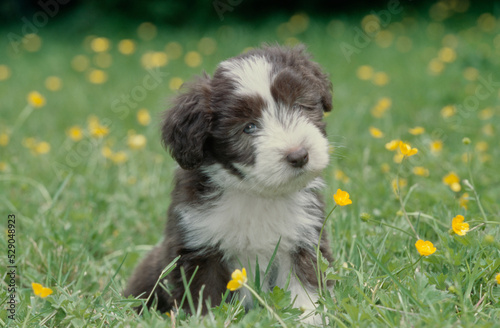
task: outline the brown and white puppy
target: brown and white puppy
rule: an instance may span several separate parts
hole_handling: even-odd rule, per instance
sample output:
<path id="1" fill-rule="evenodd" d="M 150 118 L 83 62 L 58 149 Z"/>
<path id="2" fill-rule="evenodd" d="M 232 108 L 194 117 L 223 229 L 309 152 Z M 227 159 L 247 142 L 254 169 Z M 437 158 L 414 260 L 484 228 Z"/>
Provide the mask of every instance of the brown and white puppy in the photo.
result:
<path id="1" fill-rule="evenodd" d="M 188 280 L 198 268 L 189 290 L 197 305 L 200 290 L 204 285 L 203 298 L 215 306 L 220 303 L 233 270 L 258 262 L 262 278 L 278 242 L 279 246 L 269 274 L 264 279 L 264 288 L 283 287 L 290 278 L 288 287 L 295 299 L 294 306 L 314 309 L 317 298 L 316 256 L 315 251 L 324 217 L 323 201 L 319 193 L 324 184 L 321 175 L 329 161 L 328 143 L 322 118 L 324 112 L 332 109 L 331 84 L 319 65 L 312 61 L 303 46 L 291 48 L 271 46 L 253 50 L 220 63 L 212 79 L 206 74 L 183 86 L 184 92 L 176 97 L 173 108 L 166 112 L 162 128 L 163 142 L 180 166 L 176 173 L 174 188 L 163 242 L 154 248 L 136 269 L 124 294 L 144 298 L 154 293 L 148 306 L 156 299 L 158 310 L 167 311 L 179 303 L 185 291 L 179 267 L 183 267 Z M 181 256 L 176 269 L 165 278 L 162 284 L 170 286 L 169 293 L 159 286 L 153 290 L 161 272 L 177 255 Z M 319 248 L 327 259 L 331 257 L 328 243 L 324 237 Z"/>

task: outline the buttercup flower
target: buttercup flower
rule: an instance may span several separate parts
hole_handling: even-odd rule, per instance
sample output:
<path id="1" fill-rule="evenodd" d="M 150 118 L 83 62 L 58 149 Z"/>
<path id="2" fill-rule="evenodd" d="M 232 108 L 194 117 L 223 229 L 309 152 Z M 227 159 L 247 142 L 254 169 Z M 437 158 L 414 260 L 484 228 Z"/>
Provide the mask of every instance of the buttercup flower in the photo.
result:
<path id="1" fill-rule="evenodd" d="M 461 190 L 460 179 L 456 173 L 454 172 L 450 172 L 449 174 L 444 177 L 443 176 L 442 182 L 450 187 L 451 190 L 455 192 L 459 192 Z"/>
<path id="2" fill-rule="evenodd" d="M 459 199 L 459 206 L 465 209 L 466 210 L 468 209 L 469 195 L 468 193 L 464 193 Z"/>
<path id="3" fill-rule="evenodd" d="M 422 127 L 419 126 L 412 128 L 409 129 L 409 133 L 413 135 L 419 135 L 424 133 L 425 131 L 426 130 Z"/>
<path id="4" fill-rule="evenodd" d="M 241 271 L 237 268 L 232 274 L 232 279 L 227 285 L 227 289 L 231 290 L 229 291 L 234 291 L 240 289 L 247 281 L 247 275 L 245 267 Z"/>
<path id="5" fill-rule="evenodd" d="M 372 137 L 377 138 L 381 138 L 385 135 L 384 134 L 380 129 L 370 126 L 372 127 L 369 127 L 369 131 Z"/>
<path id="6" fill-rule="evenodd" d="M 496 275 L 496 280 L 497 284 L 500 284 L 500 273 Z"/>
<path id="7" fill-rule="evenodd" d="M 43 287 L 41 284 L 37 283 L 32 283 L 32 287 L 35 294 L 36 295 L 42 298 L 44 298 L 52 294 L 53 292 L 53 290 L 47 287 Z"/>
<path id="8" fill-rule="evenodd" d="M 400 141 L 400 140 L 395 139 L 385 144 L 385 148 L 388 150 L 393 151 L 397 149 L 399 145 Z"/>
<path id="9" fill-rule="evenodd" d="M 463 223 L 464 219 L 465 218 L 461 215 L 458 215 L 452 219 L 452 228 L 455 233 L 460 236 L 462 236 L 466 234 L 469 230 L 469 224 L 467 223 Z"/>
<path id="10" fill-rule="evenodd" d="M 352 204 L 352 202 L 349 197 L 350 197 L 349 193 L 340 189 L 338 189 L 336 193 L 336 194 L 333 195 L 333 197 L 335 201 L 339 206 L 343 206 L 347 205 Z"/>
<path id="11" fill-rule="evenodd" d="M 405 143 L 402 141 L 400 141 L 399 144 L 399 148 L 402 154 L 405 156 L 409 157 L 414 155 L 418 153 L 418 149 L 416 148 L 411 148 L 411 146 L 409 144 Z"/>
<path id="12" fill-rule="evenodd" d="M 128 145 L 131 149 L 136 150 L 138 150 L 144 148 L 147 142 L 147 140 L 145 136 L 141 134 L 133 134 L 128 136 Z"/>
<path id="13" fill-rule="evenodd" d="M 28 104 L 35 108 L 39 108 L 44 106 L 46 102 L 44 97 L 38 92 L 37 91 L 33 91 L 29 93 L 27 97 Z"/>
<path id="14" fill-rule="evenodd" d="M 428 256 L 433 254 L 436 250 L 436 249 L 432 243 L 433 242 L 428 241 L 418 240 L 415 245 L 415 246 L 417 249 L 417 250 L 421 256 Z"/>
<path id="15" fill-rule="evenodd" d="M 141 108 L 137 113 L 137 120 L 141 125 L 145 126 L 149 125 L 151 121 L 151 117 L 148 110 L 145 108 Z"/>
<path id="16" fill-rule="evenodd" d="M 82 129 L 78 126 L 75 125 L 75 126 L 70 127 L 66 132 L 67 136 L 72 140 L 74 141 L 78 141 L 82 139 L 83 138 L 83 134 Z"/>

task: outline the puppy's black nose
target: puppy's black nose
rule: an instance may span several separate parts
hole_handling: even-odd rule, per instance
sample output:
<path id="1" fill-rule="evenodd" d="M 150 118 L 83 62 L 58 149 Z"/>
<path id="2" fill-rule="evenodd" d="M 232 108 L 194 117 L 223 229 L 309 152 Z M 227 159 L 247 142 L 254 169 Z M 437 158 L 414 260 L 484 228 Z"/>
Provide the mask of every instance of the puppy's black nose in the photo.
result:
<path id="1" fill-rule="evenodd" d="M 300 168 L 307 164 L 309 158 L 308 157 L 308 153 L 306 149 L 302 147 L 299 148 L 295 150 L 294 150 L 287 155 L 286 158 L 290 165 L 294 167 Z"/>

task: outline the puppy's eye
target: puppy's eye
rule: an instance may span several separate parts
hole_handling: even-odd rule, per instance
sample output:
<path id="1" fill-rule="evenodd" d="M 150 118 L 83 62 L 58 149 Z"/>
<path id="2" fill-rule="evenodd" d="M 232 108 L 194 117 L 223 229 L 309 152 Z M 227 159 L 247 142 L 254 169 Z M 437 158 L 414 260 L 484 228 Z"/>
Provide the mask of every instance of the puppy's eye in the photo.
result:
<path id="1" fill-rule="evenodd" d="M 296 103 L 292 105 L 292 109 L 295 110 L 303 110 L 310 111 L 314 109 L 313 107 L 308 106 L 298 103 Z"/>
<path id="2" fill-rule="evenodd" d="M 245 127 L 243 131 L 244 133 L 248 134 L 252 134 L 256 132 L 257 128 L 257 126 L 253 123 L 248 123 Z"/>

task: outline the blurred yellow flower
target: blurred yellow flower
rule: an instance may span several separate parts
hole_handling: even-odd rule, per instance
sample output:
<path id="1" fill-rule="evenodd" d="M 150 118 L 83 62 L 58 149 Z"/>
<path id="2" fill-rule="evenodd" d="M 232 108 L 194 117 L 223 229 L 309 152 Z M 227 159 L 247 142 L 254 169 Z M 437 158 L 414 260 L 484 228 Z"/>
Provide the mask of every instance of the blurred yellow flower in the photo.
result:
<path id="1" fill-rule="evenodd" d="M 387 97 L 384 97 L 380 99 L 379 100 L 375 106 L 371 109 L 371 113 L 374 117 L 379 118 L 383 116 L 387 110 L 391 107 L 392 103 L 391 99 Z"/>
<path id="2" fill-rule="evenodd" d="M 430 149 L 432 153 L 437 154 L 441 152 L 443 147 L 443 142 L 440 140 L 433 140 L 430 145 Z"/>
<path id="3" fill-rule="evenodd" d="M 333 195 L 334 201 L 340 206 L 345 206 L 351 204 L 352 204 L 349 193 L 340 189 L 337 189 L 337 190 L 336 194 Z"/>
<path id="4" fill-rule="evenodd" d="M 442 62 L 449 63 L 454 62 L 456 58 L 456 54 L 455 50 L 449 47 L 444 47 L 439 51 L 438 56 L 438 57 Z"/>
<path id="5" fill-rule="evenodd" d="M 404 156 L 403 154 L 399 152 L 400 153 L 396 153 L 393 157 L 393 162 L 397 164 L 400 164 L 403 160 Z"/>
<path id="6" fill-rule="evenodd" d="M 101 154 L 106 158 L 111 159 L 112 155 L 113 157 L 113 152 L 110 147 L 106 146 L 104 146 L 101 150 Z"/>
<path id="7" fill-rule="evenodd" d="M 370 126 L 369 129 L 369 131 L 372 137 L 377 138 L 382 138 L 384 135 L 384 133 L 380 130 L 379 129 L 372 126 Z"/>
<path id="8" fill-rule="evenodd" d="M 444 63 L 440 60 L 438 58 L 434 58 L 429 62 L 428 67 L 429 72 L 433 75 L 437 75 L 441 73 L 444 69 Z"/>
<path id="9" fill-rule="evenodd" d="M 440 113 L 443 118 L 447 118 L 451 117 L 456 114 L 456 107 L 453 105 L 448 105 L 442 108 Z"/>
<path id="10" fill-rule="evenodd" d="M 130 39 L 123 39 L 125 40 L 121 40 L 118 44 L 118 49 L 121 54 L 126 55 L 130 55 L 134 53 L 135 51 L 136 46 L 134 41 Z"/>
<path id="11" fill-rule="evenodd" d="M 133 149 L 134 150 L 139 150 L 144 148 L 147 142 L 147 140 L 145 136 L 141 134 L 133 134 L 128 136 L 128 141 L 127 141 L 129 148 Z"/>
<path id="12" fill-rule="evenodd" d="M 404 156 L 409 157 L 414 155 L 418 153 L 418 149 L 416 148 L 411 148 L 411 146 L 409 144 L 405 143 L 402 141 L 400 141 L 399 144 L 399 148 L 401 152 Z"/>
<path id="13" fill-rule="evenodd" d="M 468 208 L 469 198 L 469 194 L 467 193 L 465 193 L 461 195 L 459 199 L 459 206 L 465 209 L 466 211 Z"/>
<path id="14" fill-rule="evenodd" d="M 157 34 L 157 27 L 152 23 L 149 22 L 145 22 L 140 24 L 137 30 L 137 35 L 138 33 L 139 38 L 145 41 L 149 41 L 155 38 Z"/>
<path id="15" fill-rule="evenodd" d="M 90 48 L 95 52 L 103 52 L 108 51 L 110 47 L 110 40 L 104 37 L 96 37 L 98 38 L 93 38 L 90 43 Z"/>
<path id="16" fill-rule="evenodd" d="M 93 61 L 95 65 L 101 68 L 107 68 L 111 66 L 112 64 L 113 59 L 111 55 L 110 54 L 105 52 L 100 52 L 102 53 L 98 53 L 93 56 Z"/>
<path id="17" fill-rule="evenodd" d="M 145 126 L 149 125 L 151 121 L 151 117 L 148 110 L 145 108 L 141 108 L 137 113 L 137 120 L 141 125 Z"/>
<path id="18" fill-rule="evenodd" d="M 76 141 L 80 141 L 83 137 L 83 132 L 81 128 L 77 125 L 70 127 L 66 132 L 66 134 L 71 140 Z"/>
<path id="19" fill-rule="evenodd" d="M 464 219 L 465 218 L 461 215 L 458 215 L 452 219 L 452 228 L 455 233 L 460 236 L 464 236 L 469 230 L 469 224 L 467 223 L 463 223 Z"/>
<path id="20" fill-rule="evenodd" d="M 109 134 L 109 128 L 106 126 L 100 124 L 99 120 L 95 115 L 91 115 L 88 119 L 88 130 L 91 136 L 98 138 L 101 138 Z"/>
<path id="21" fill-rule="evenodd" d="M 373 68 L 371 66 L 365 65 L 363 65 L 358 68 L 356 73 L 358 78 L 362 80 L 368 80 L 372 79 L 374 72 Z"/>
<path id="22" fill-rule="evenodd" d="M 36 142 L 36 139 L 32 137 L 26 137 L 28 138 L 23 138 L 22 143 L 23 146 L 29 149 L 31 149 L 35 146 Z"/>
<path id="23" fill-rule="evenodd" d="M 433 254 L 436 250 L 432 242 L 428 241 L 424 241 L 420 239 L 415 243 L 415 248 L 416 246 L 417 250 L 421 256 L 428 256 Z"/>
<path id="24" fill-rule="evenodd" d="M 87 56 L 83 55 L 77 55 L 72 59 L 71 64 L 72 68 L 76 71 L 80 72 L 84 72 L 89 66 L 90 62 Z"/>
<path id="25" fill-rule="evenodd" d="M 479 75 L 479 71 L 474 67 L 468 67 L 464 69 L 463 74 L 464 78 L 469 81 L 474 81 L 478 79 Z"/>
<path id="26" fill-rule="evenodd" d="M 46 102 L 45 98 L 37 91 L 33 91 L 29 93 L 27 97 L 28 104 L 35 108 L 39 108 L 44 106 Z"/>
<path id="27" fill-rule="evenodd" d="M 118 151 L 120 152 L 113 153 L 111 154 L 110 159 L 116 164 L 121 164 L 127 161 L 128 157 L 126 153 L 123 151 Z"/>
<path id="28" fill-rule="evenodd" d="M 43 298 L 44 298 L 52 294 L 53 292 L 53 290 L 47 287 L 43 287 L 41 284 L 37 283 L 32 283 L 32 288 L 34 292 L 35 295 L 40 297 Z"/>
<path id="29" fill-rule="evenodd" d="M 388 163 L 385 163 L 381 164 L 381 171 L 384 173 L 388 173 L 390 170 L 390 165 Z"/>
<path id="30" fill-rule="evenodd" d="M 42 142 L 37 142 L 32 149 L 35 154 L 41 155 L 46 154 L 50 151 L 51 147 L 49 143 L 44 141 L 40 141 Z"/>
<path id="31" fill-rule="evenodd" d="M 208 37 L 203 37 L 198 43 L 198 49 L 202 54 L 206 55 L 210 55 L 214 53 L 217 47 L 217 43 L 215 39 Z"/>
<path id="32" fill-rule="evenodd" d="M 493 109 L 490 107 L 488 107 L 482 110 L 478 113 L 478 117 L 482 120 L 487 120 L 493 117 L 495 113 Z"/>
<path id="33" fill-rule="evenodd" d="M 9 170 L 9 166 L 6 162 L 2 161 L 0 161 L 0 172 L 5 172 Z"/>
<path id="34" fill-rule="evenodd" d="M 375 85 L 379 86 L 383 86 L 389 83 L 389 76 L 384 72 L 378 72 L 373 75 L 372 81 Z"/>
<path id="35" fill-rule="evenodd" d="M 180 89 L 183 83 L 183 80 L 181 78 L 177 77 L 174 77 L 170 79 L 169 84 L 169 88 L 174 91 Z"/>
<path id="36" fill-rule="evenodd" d="M 62 80 L 58 77 L 54 76 L 50 76 L 46 78 L 44 83 L 46 88 L 50 91 L 59 91 L 62 87 Z"/>
<path id="37" fill-rule="evenodd" d="M 348 183 L 350 180 L 350 179 L 342 170 L 336 169 L 334 173 L 334 175 L 335 179 L 344 183 Z"/>
<path id="38" fill-rule="evenodd" d="M 202 62 L 202 58 L 200 54 L 198 52 L 194 51 L 190 51 L 185 55 L 184 60 L 187 66 L 194 68 L 194 67 L 198 67 Z"/>
<path id="39" fill-rule="evenodd" d="M 420 126 L 416 126 L 418 127 L 411 128 L 409 129 L 409 133 L 413 135 L 419 135 L 424 133 L 425 132 L 425 128 L 424 128 Z"/>
<path id="40" fill-rule="evenodd" d="M 232 280 L 228 282 L 227 287 L 230 291 L 234 291 L 240 289 L 247 281 L 247 275 L 246 270 L 244 267 L 241 271 L 237 269 L 233 272 L 231 276 Z"/>
<path id="41" fill-rule="evenodd" d="M 30 34 L 27 34 L 23 37 L 22 42 L 24 49 L 25 49 L 30 52 L 36 52 L 41 48 L 42 44 L 42 39 L 37 34 L 33 33 L 28 33 Z"/>
<path id="42" fill-rule="evenodd" d="M 3 65 L 0 65 L 0 81 L 3 81 L 8 79 L 11 75 L 11 71 L 9 67 L 5 65 L 1 64 Z"/>
<path id="43" fill-rule="evenodd" d="M 385 144 L 385 147 L 387 150 L 394 151 L 398 148 L 400 141 L 401 140 L 395 139 Z"/>
<path id="44" fill-rule="evenodd" d="M 406 179 L 402 178 L 396 179 L 396 178 L 391 181 L 391 185 L 394 193 L 397 197 L 398 193 L 398 190 L 403 188 L 407 186 L 408 183 Z"/>
<path id="45" fill-rule="evenodd" d="M 496 280 L 497 284 L 499 284 L 500 286 L 500 273 L 496 275 Z"/>
<path id="46" fill-rule="evenodd" d="M 176 59 L 180 58 L 183 52 L 183 49 L 181 45 L 177 42 L 173 41 L 168 43 L 165 48 L 165 51 L 169 59 L 175 60 Z"/>
<path id="47" fill-rule="evenodd" d="M 158 67 L 162 67 L 168 64 L 168 58 L 166 53 L 157 51 L 150 51 L 152 52 L 147 52 L 141 56 L 141 63 L 143 67 L 147 68 Z"/>
<path id="48" fill-rule="evenodd" d="M 459 192 L 461 190 L 460 179 L 456 173 L 454 172 L 450 172 L 449 174 L 443 177 L 442 182 L 450 187 L 451 190 L 455 192 Z"/>
<path id="49" fill-rule="evenodd" d="M 476 143 L 475 149 L 479 152 L 484 152 L 488 150 L 489 146 L 490 145 L 486 142 L 484 141 L 480 141 Z"/>
<path id="50" fill-rule="evenodd" d="M 8 134 L 4 132 L 3 132 L 1 133 L 0 134 L 0 146 L 7 146 L 8 144 L 10 139 L 9 134 Z"/>
<path id="51" fill-rule="evenodd" d="M 415 166 L 417 167 L 414 167 L 412 171 L 413 171 L 414 174 L 419 176 L 428 177 L 429 175 L 429 170 L 427 168 L 419 166 Z"/>
<path id="52" fill-rule="evenodd" d="M 98 69 L 94 69 L 90 70 L 87 77 L 89 81 L 93 84 L 102 84 L 106 82 L 108 78 L 108 76 L 106 72 L 102 70 Z"/>

